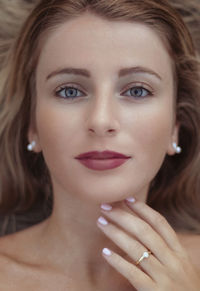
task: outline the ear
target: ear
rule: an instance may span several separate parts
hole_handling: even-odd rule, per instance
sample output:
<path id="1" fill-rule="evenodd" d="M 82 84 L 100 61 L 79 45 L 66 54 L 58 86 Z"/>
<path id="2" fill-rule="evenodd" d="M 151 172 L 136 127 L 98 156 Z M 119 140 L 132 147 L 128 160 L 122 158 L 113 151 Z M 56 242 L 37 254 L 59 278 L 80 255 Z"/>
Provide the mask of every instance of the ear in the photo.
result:
<path id="1" fill-rule="evenodd" d="M 28 132 L 28 142 L 31 143 L 33 141 L 37 142 L 36 143 L 35 147 L 33 148 L 33 152 L 38 153 L 42 151 L 42 148 L 41 148 L 38 134 L 36 130 L 33 126 L 30 125 Z"/>
<path id="2" fill-rule="evenodd" d="M 178 139 L 179 133 L 179 129 L 180 125 L 177 123 L 176 123 L 173 129 L 171 137 L 169 143 L 168 147 L 167 152 L 168 155 L 172 155 L 176 154 L 175 149 L 173 147 L 173 142 L 176 142 L 177 146 L 179 142 L 179 137 Z"/>

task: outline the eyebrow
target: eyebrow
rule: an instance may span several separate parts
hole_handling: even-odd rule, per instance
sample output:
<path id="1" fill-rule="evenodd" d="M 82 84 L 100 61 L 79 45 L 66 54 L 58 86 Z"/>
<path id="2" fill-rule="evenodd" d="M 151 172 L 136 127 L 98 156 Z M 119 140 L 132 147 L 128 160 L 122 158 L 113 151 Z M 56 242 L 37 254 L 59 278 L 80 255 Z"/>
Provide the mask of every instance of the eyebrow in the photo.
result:
<path id="1" fill-rule="evenodd" d="M 159 79 L 160 80 L 162 80 L 161 76 L 154 71 L 148 68 L 139 66 L 135 66 L 137 67 L 122 68 L 118 73 L 118 77 L 123 77 L 133 73 L 140 73 L 152 75 Z M 80 75 L 89 78 L 91 77 L 91 75 L 89 71 L 85 69 L 79 68 L 78 68 L 67 67 L 62 69 L 54 71 L 49 74 L 46 79 L 47 80 L 54 76 L 58 75 L 67 74 Z"/>

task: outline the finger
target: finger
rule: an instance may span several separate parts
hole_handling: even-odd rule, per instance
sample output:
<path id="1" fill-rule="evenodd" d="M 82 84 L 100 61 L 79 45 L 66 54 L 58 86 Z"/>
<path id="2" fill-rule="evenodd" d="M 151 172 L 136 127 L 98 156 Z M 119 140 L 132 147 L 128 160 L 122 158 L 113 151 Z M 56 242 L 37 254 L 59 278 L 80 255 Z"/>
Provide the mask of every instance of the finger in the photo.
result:
<path id="1" fill-rule="evenodd" d="M 97 222 L 98 227 L 103 231 L 105 235 L 109 238 L 118 246 L 132 259 L 134 263 L 139 259 L 146 250 L 146 248 L 139 242 L 132 237 L 125 233 L 125 232 L 106 220 L 102 217 L 100 217 Z M 148 275 L 155 281 L 158 279 L 157 276 L 161 276 L 164 271 L 164 268 L 158 260 L 152 255 L 150 255 L 149 258 L 145 259 L 142 260 L 137 267 L 141 267 L 141 270 L 145 272 Z"/>
<path id="2" fill-rule="evenodd" d="M 110 211 L 106 211 L 102 209 L 102 213 L 113 222 L 114 222 L 123 229 L 129 233 L 141 243 L 148 249 L 153 252 L 154 256 L 164 265 L 168 266 L 174 263 L 174 257 L 171 250 L 169 249 L 167 245 L 157 232 L 147 223 L 139 217 L 131 214 L 121 209 L 117 208 L 114 208 Z"/>
<path id="3" fill-rule="evenodd" d="M 166 218 L 143 202 L 138 200 L 133 203 L 129 202 L 125 200 L 126 205 L 140 217 L 152 226 L 153 229 L 163 238 L 166 243 L 171 249 L 182 257 L 185 256 L 185 251 L 179 241 L 176 233 L 166 220 Z"/>
<path id="4" fill-rule="evenodd" d="M 136 288 L 136 290 L 147 290 L 151 291 L 155 290 L 155 284 L 151 278 L 139 269 L 134 265 L 129 262 L 116 253 L 110 250 L 106 248 L 104 248 L 102 252 L 103 256 L 110 265 L 128 280 L 132 286 Z M 107 254 L 107 255 L 103 253 L 104 250 Z M 109 251 L 110 251 L 110 255 L 108 255 Z"/>

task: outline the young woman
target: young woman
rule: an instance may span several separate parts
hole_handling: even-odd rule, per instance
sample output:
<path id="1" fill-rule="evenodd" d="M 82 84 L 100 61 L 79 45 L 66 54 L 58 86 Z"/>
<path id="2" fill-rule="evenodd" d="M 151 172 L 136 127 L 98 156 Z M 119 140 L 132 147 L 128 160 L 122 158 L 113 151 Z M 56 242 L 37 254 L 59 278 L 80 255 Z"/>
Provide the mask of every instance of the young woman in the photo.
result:
<path id="1" fill-rule="evenodd" d="M 200 238 L 199 190 L 200 142 L 199 132 L 200 110 L 200 88 L 198 62 L 190 35 L 179 15 L 166 1 L 146 0 L 104 0 L 48 1 L 42 0 L 36 7 L 26 21 L 16 42 L 11 49 L 1 74 L 0 131 L 1 214 L 24 213 L 37 201 L 53 196 L 53 208 L 50 216 L 42 222 L 25 230 L 0 238 L 0 285 L 2 290 L 99 290 L 198 290 L 200 286 L 199 246 Z"/>

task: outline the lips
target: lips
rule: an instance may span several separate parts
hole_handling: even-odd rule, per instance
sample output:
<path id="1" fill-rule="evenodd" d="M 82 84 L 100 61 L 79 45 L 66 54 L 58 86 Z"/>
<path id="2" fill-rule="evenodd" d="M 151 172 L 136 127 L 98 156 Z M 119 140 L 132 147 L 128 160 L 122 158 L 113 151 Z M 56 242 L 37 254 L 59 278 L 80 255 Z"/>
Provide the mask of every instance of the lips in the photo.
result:
<path id="1" fill-rule="evenodd" d="M 107 159 L 124 159 L 129 158 L 131 157 L 117 152 L 111 151 L 105 151 L 101 152 L 97 151 L 90 151 L 92 152 L 87 152 L 79 155 L 75 158 L 80 160 L 85 159 L 94 159 L 98 160 Z"/>

